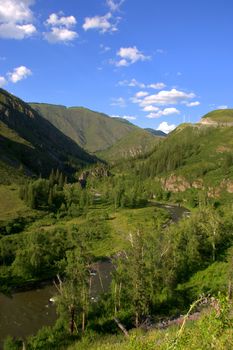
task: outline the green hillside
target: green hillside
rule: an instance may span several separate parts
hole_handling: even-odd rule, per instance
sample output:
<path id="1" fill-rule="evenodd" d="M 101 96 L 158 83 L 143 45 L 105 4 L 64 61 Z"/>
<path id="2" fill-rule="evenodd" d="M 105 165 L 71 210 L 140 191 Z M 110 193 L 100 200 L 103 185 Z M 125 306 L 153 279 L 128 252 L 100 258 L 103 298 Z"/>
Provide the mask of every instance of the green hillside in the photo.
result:
<path id="1" fill-rule="evenodd" d="M 124 119 L 116 118 L 112 118 L 104 114 L 92 111 L 88 109 L 80 107 L 74 107 L 68 108 L 61 106 L 46 104 L 31 103 L 31 106 L 39 112 L 44 117 L 52 123 L 56 127 L 82 147 L 89 152 L 94 153 L 106 150 L 117 143 L 120 140 L 122 140 L 121 148 L 124 144 L 121 154 L 125 154 L 130 155 L 129 147 L 135 146 L 138 149 L 145 151 L 149 148 L 147 142 L 148 140 L 151 145 L 155 139 L 152 135 L 146 134 L 145 131 L 137 127 Z M 114 149 L 105 157 L 109 159 L 109 155 L 116 156 Z M 135 133 L 140 137 L 137 141 L 134 137 Z M 144 135 L 146 137 L 146 141 L 143 140 Z M 127 136 L 129 136 L 129 140 L 127 142 Z M 135 140 L 135 144 L 133 144 L 133 140 Z M 106 156 L 104 152 L 102 156 Z"/>
<path id="2" fill-rule="evenodd" d="M 225 191 L 229 194 L 233 192 L 233 126 L 228 125 L 219 127 L 213 126 L 183 124 L 170 134 L 150 156 L 144 161 L 138 164 L 139 172 L 143 178 L 157 178 L 162 185 L 163 188 L 174 193 L 194 189 L 192 190 L 205 189 L 209 196 L 217 197 Z"/>
<path id="3" fill-rule="evenodd" d="M 1 175 L 1 182 L 8 181 L 8 175 L 13 176 L 11 169 L 16 169 L 16 177 L 19 172 L 27 174 L 40 174 L 45 175 L 49 174 L 52 168 L 59 168 L 68 173 L 95 161 L 95 159 L 87 153 L 69 138 L 63 134 L 60 130 L 56 129 L 51 123 L 43 118 L 26 103 L 2 89 L 0 89 L 0 161 L 2 165 L 0 171 Z"/>
<path id="4" fill-rule="evenodd" d="M 150 132 L 137 128 L 122 138 L 113 145 L 107 149 L 101 152 L 96 153 L 99 157 L 113 163 L 121 159 L 135 158 L 148 152 L 151 152 L 156 145 L 163 141 L 163 137 L 156 136 L 158 137 L 153 136 Z"/>
<path id="5" fill-rule="evenodd" d="M 233 109 L 222 109 L 220 110 L 216 110 L 209 113 L 204 116 L 203 115 L 202 122 L 203 122 L 207 119 L 217 123 L 233 123 Z"/>

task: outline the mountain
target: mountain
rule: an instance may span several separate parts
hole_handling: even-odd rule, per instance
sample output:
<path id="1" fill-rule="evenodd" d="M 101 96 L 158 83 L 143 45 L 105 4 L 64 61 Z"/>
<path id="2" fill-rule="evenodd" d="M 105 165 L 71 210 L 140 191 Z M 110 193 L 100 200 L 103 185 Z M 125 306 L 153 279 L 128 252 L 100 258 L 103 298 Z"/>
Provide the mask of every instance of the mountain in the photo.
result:
<path id="1" fill-rule="evenodd" d="M 233 109 L 223 109 L 219 110 L 216 110 L 209 113 L 202 117 L 202 118 L 200 122 L 201 124 L 224 125 L 233 125 Z"/>
<path id="2" fill-rule="evenodd" d="M 95 153 L 98 157 L 107 161 L 113 163 L 122 159 L 135 158 L 150 152 L 163 140 L 163 137 L 158 137 L 154 136 L 149 132 L 143 129 L 137 128 L 116 142 L 110 147 L 103 151 Z"/>
<path id="3" fill-rule="evenodd" d="M 157 142 L 156 138 L 144 130 L 121 118 L 113 118 L 101 113 L 95 112 L 82 107 L 75 107 L 67 108 L 63 106 L 46 104 L 32 103 L 30 105 L 39 113 L 53 124 L 57 128 L 83 148 L 92 153 L 101 152 L 116 146 L 121 140 L 121 155 L 126 154 L 130 156 L 133 145 L 135 149 L 132 154 L 139 151 L 142 152 L 147 151 L 149 147 L 144 140 L 144 136 L 152 147 Z M 110 153 L 100 153 L 104 156 L 109 159 L 116 156 L 116 152 L 111 150 Z M 136 133 L 139 137 L 138 139 L 134 138 Z"/>
<path id="4" fill-rule="evenodd" d="M 167 134 L 160 130 L 156 130 L 151 128 L 146 128 L 145 130 L 156 136 L 165 137 L 167 136 Z"/>
<path id="5" fill-rule="evenodd" d="M 158 178 L 164 189 L 171 192 L 183 192 L 187 190 L 194 190 L 205 189 L 208 196 L 217 197 L 222 193 L 233 193 L 233 138 L 232 140 L 233 130 L 233 110 L 212 111 L 201 119 L 201 123 L 193 124 L 183 124 L 179 126 L 171 133 L 165 139 L 156 149 L 140 166 L 140 170 L 142 177 Z M 207 124 L 202 122 L 208 120 Z"/>
<path id="6" fill-rule="evenodd" d="M 1 172 L 5 178 L 12 168 L 20 169 L 29 174 L 37 174 L 48 175 L 52 168 L 59 168 L 67 173 L 73 172 L 78 169 L 88 164 L 95 162 L 96 158 L 90 155 L 80 147 L 72 140 L 56 128 L 29 105 L 23 101 L 0 88 L 0 154 Z"/>

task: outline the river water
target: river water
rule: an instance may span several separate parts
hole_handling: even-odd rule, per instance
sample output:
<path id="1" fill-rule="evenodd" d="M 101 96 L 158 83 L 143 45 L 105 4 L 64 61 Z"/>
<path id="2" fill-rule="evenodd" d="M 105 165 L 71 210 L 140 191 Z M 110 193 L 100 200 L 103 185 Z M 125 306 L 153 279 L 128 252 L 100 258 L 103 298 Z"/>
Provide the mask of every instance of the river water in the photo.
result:
<path id="1" fill-rule="evenodd" d="M 9 335 L 24 338 L 32 334 L 35 334 L 41 327 L 52 325 L 55 323 L 57 317 L 54 304 L 48 300 L 55 295 L 56 295 L 57 291 L 54 285 L 50 284 L 39 288 L 27 291 L 14 293 L 11 297 L 6 296 L 0 293 L 0 349 L 2 349 L 3 341 Z M 111 280 L 111 273 L 114 268 L 110 261 L 102 261 L 93 265 L 93 274 L 91 284 L 91 296 L 93 303 L 100 293 L 108 290 Z M 176 222 L 181 218 L 189 213 L 185 208 L 172 205 L 166 205 L 154 203 L 153 205 L 167 209 L 171 216 L 172 221 Z"/>
<path id="2" fill-rule="evenodd" d="M 57 318 L 55 305 L 49 300 L 57 294 L 57 289 L 52 283 L 39 288 L 27 291 L 15 293 L 10 297 L 0 293 L 0 349 L 2 349 L 4 339 L 9 335 L 15 337 L 25 338 L 30 335 L 35 334 L 38 330 L 44 326 L 49 326 L 54 324 Z M 114 268 L 110 261 L 111 260 L 98 262 L 92 265 L 91 288 L 91 299 L 94 303 L 99 294 L 108 290 L 111 280 L 111 273 Z"/>

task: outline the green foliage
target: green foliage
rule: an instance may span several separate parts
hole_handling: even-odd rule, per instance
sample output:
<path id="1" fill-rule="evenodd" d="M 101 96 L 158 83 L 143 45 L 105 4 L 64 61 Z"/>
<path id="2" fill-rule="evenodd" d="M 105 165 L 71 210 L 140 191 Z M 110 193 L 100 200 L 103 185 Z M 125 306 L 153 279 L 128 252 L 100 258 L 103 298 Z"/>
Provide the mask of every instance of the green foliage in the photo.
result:
<path id="1" fill-rule="evenodd" d="M 3 350 L 20 350 L 22 347 L 22 342 L 20 341 L 15 340 L 11 337 L 9 336 L 5 339 L 4 344 Z"/>

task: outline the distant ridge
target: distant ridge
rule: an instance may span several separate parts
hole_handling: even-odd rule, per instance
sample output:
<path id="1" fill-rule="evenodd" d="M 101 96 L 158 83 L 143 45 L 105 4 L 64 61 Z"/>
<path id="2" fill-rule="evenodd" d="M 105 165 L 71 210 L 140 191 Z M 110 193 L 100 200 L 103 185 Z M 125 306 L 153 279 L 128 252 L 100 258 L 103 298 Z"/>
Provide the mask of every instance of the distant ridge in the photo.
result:
<path id="1" fill-rule="evenodd" d="M 145 128 L 145 130 L 156 136 L 166 137 L 167 135 L 167 134 L 160 130 L 156 130 L 151 128 Z"/>
<path id="2" fill-rule="evenodd" d="M 133 156 L 137 152 L 143 153 L 145 151 L 151 150 L 157 142 L 155 136 L 148 132 L 136 126 L 130 122 L 124 119 L 110 117 L 106 114 L 93 111 L 83 107 L 67 107 L 55 105 L 35 103 L 31 103 L 29 104 L 45 118 L 50 121 L 53 125 L 90 153 L 99 154 L 101 153 L 103 157 L 113 161 L 120 156 L 111 148 L 122 140 L 119 154 L 124 157 L 131 154 Z M 137 134 L 137 138 L 135 138 L 135 133 Z"/>
<path id="3" fill-rule="evenodd" d="M 58 168 L 67 173 L 73 172 L 91 163 L 95 163 L 97 159 L 86 152 L 72 140 L 55 127 L 50 122 L 45 119 L 28 104 L 4 90 L 0 88 L 0 153 L 1 169 L 4 168 L 2 164 L 6 164 L 5 169 L 16 168 L 23 168 L 25 172 L 38 175 L 48 175 L 52 169 Z"/>

